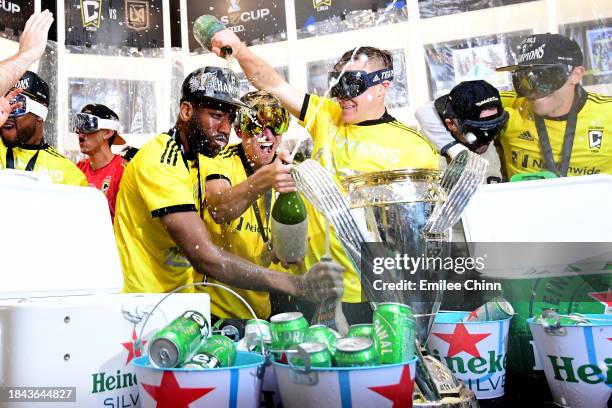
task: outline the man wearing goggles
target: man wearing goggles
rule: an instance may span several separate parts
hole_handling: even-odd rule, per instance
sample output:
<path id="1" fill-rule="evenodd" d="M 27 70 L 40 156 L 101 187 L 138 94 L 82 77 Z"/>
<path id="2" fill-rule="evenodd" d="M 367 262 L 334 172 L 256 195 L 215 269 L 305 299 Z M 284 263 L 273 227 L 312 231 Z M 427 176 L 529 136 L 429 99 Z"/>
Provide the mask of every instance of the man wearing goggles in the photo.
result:
<path id="1" fill-rule="evenodd" d="M 11 92 L 14 108 L 0 130 L 1 141 L 0 146 L 0 165 L 6 168 L 20 170 L 40 172 L 49 176 L 53 182 L 64 184 L 87 186 L 87 181 L 84 175 L 72 162 L 46 143 L 43 136 L 44 122 L 47 116 L 47 107 L 50 101 L 48 84 L 35 73 L 28 70 L 13 87 L 13 91 L 21 88 L 21 92 Z"/>
<path id="2" fill-rule="evenodd" d="M 264 252 L 264 247 L 270 238 L 269 218 L 273 199 L 273 190 L 280 192 L 288 192 L 295 191 L 295 186 L 290 174 L 290 167 L 284 163 L 290 162 L 289 151 L 276 152 L 283 135 L 287 130 L 290 122 L 289 114 L 281 105 L 279 100 L 270 94 L 260 91 L 246 93 L 241 99 L 250 108 L 244 108 L 239 111 L 234 129 L 241 142 L 227 147 L 216 158 L 207 160 L 203 166 L 206 170 L 206 202 L 207 212 L 204 219 L 214 242 L 227 251 L 251 262 L 267 267 L 271 262 L 264 262 L 260 256 Z M 252 318 L 247 308 L 232 295 L 210 287 L 207 291 L 211 297 L 211 314 L 214 318 L 235 319 L 248 319 Z M 269 292 L 245 290 L 233 288 L 245 298 L 253 308 L 259 318 L 267 319 L 272 311 Z M 194 280 L 201 281 L 203 277 L 196 273 Z M 235 326 L 239 322 L 232 322 Z"/>
<path id="3" fill-rule="evenodd" d="M 498 183 L 502 181 L 499 156 L 495 148 L 489 149 L 490 146 L 503 130 L 510 116 L 503 108 L 498 90 L 484 80 L 464 81 L 453 88 L 450 93 L 417 108 L 416 117 L 425 135 L 437 145 L 443 144 L 440 148 L 440 152 L 452 159 L 460 152 L 467 149 L 482 155 L 489 163 L 487 178 L 487 183 Z M 441 130 L 438 132 L 433 131 L 432 127 Z"/>
<path id="4" fill-rule="evenodd" d="M 78 136 L 80 151 L 88 157 L 76 164 L 85 175 L 90 185 L 102 191 L 105 195 L 108 202 L 112 220 L 114 220 L 116 198 L 124 169 L 127 163 L 122 157 L 113 153 L 111 149 L 111 145 L 120 145 L 125 144 L 125 140 L 119 135 L 120 125 L 118 115 L 109 108 L 101 104 L 87 104 L 79 113 L 75 114 L 72 123 L 72 129 Z"/>
<path id="5" fill-rule="evenodd" d="M 271 65 L 248 49 L 231 30 L 223 30 L 216 33 L 211 40 L 212 50 L 219 56 L 223 55 L 222 48 L 229 46 L 248 78 L 256 88 L 271 93 L 280 99 L 283 105 L 290 113 L 299 118 L 300 122 L 311 134 L 313 141 L 313 156 L 332 172 L 338 182 L 344 176 L 362 172 L 368 172 L 412 167 L 437 169 L 439 158 L 434 149 L 424 137 L 392 117 L 386 110 L 385 97 L 393 78 L 393 58 L 389 52 L 372 47 L 357 47 L 342 55 L 330 75 L 330 95 L 333 99 L 308 94 L 295 88 L 281 78 Z M 358 277 L 353 266 L 336 236 L 331 234 L 331 254 L 345 269 L 343 308 L 349 324 L 371 322 L 372 311 L 368 303 L 363 301 Z M 308 225 L 310 241 L 305 260 L 307 268 L 326 254 L 325 220 L 322 214 L 306 203 L 309 221 Z"/>
<path id="6" fill-rule="evenodd" d="M 311 297 L 321 300 L 341 295 L 341 268 L 329 262 L 321 263 L 302 276 L 294 276 L 259 267 L 221 249 L 214 244 L 203 221 L 204 189 L 202 174 L 206 174 L 207 157 L 212 158 L 226 145 L 237 109 L 248 106 L 238 99 L 238 81 L 234 72 L 227 68 L 205 67 L 190 73 L 183 82 L 180 107 L 175 127 L 147 142 L 134 157 L 124 172 L 117 200 L 114 228 L 124 274 L 124 292 L 167 292 L 193 282 L 193 270 L 208 277 L 242 289 L 281 292 L 292 296 Z M 322 280 L 324 288 L 314 284 Z"/>

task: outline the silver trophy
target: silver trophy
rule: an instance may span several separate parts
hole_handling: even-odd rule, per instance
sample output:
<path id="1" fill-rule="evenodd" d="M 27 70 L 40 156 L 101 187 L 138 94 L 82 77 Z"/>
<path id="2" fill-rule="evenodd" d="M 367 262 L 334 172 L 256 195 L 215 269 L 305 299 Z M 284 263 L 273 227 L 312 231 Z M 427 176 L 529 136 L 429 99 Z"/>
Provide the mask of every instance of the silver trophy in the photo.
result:
<path id="1" fill-rule="evenodd" d="M 327 218 L 334 227 L 338 238 L 359 274 L 366 297 L 371 303 L 396 302 L 410 305 L 415 316 L 418 363 L 416 384 L 415 407 L 478 407 L 473 393 L 456 380 L 448 368 L 431 356 L 423 355 L 424 348 L 442 299 L 442 291 L 400 290 L 375 290 L 374 282 L 398 283 L 418 279 L 436 282 L 446 278 L 445 270 L 423 262 L 421 267 L 413 271 L 402 268 L 374 272 L 373 263 L 376 258 L 393 258 L 397 255 L 415 258 L 444 258 L 450 255 L 450 229 L 459 219 L 470 198 L 484 179 L 487 162 L 471 152 L 464 151 L 451 163 L 441 178 L 439 171 L 423 169 L 405 169 L 361 174 L 345 178 L 342 183 L 349 197 L 342 195 L 328 172 L 317 161 L 307 160 L 291 170 L 299 191 Z M 361 245 L 365 242 L 378 244 Z"/>

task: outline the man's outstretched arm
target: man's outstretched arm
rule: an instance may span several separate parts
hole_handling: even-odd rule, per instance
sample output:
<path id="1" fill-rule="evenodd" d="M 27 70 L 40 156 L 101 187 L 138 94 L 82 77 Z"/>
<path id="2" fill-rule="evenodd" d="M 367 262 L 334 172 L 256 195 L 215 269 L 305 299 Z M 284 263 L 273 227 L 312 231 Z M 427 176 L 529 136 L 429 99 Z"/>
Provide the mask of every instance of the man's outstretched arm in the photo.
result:
<path id="1" fill-rule="evenodd" d="M 10 89 L 21 77 L 33 63 L 37 61 L 44 53 L 46 47 L 48 32 L 53 20 L 53 14 L 46 10 L 41 13 L 36 13 L 30 16 L 20 37 L 18 53 L 0 62 L 0 96 L 4 96 Z"/>
<path id="2" fill-rule="evenodd" d="M 269 93 L 279 98 L 284 107 L 294 116 L 299 117 L 305 96 L 305 92 L 295 88 L 284 80 L 269 63 L 256 55 L 229 29 L 225 29 L 215 34 L 212 39 L 212 51 L 222 58 L 221 48 L 228 46 L 232 48 L 232 54 L 237 60 L 245 73 L 248 80 L 258 89 Z"/>

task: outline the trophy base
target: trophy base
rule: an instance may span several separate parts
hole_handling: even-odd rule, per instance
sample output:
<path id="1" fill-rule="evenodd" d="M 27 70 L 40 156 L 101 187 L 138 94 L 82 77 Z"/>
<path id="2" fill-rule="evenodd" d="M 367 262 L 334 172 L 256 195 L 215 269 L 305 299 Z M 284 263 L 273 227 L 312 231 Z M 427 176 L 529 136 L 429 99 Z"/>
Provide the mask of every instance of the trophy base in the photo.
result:
<path id="1" fill-rule="evenodd" d="M 438 360 L 430 356 L 421 354 L 420 358 L 424 366 L 424 370 L 423 374 L 429 378 L 423 385 L 429 387 L 433 387 L 438 391 L 427 395 L 439 395 L 440 399 L 432 400 L 427 399 L 417 386 L 416 397 L 413 404 L 414 407 L 425 408 L 478 408 L 479 405 L 474 392 L 469 389 L 460 381 L 455 378 L 450 370 Z"/>

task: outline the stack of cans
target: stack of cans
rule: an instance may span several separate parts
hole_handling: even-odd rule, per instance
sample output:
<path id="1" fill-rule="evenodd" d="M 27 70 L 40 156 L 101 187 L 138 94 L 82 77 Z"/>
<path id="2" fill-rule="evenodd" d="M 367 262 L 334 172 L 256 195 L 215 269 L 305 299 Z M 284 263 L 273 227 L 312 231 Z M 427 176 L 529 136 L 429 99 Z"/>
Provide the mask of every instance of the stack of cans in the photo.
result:
<path id="1" fill-rule="evenodd" d="M 310 367 L 360 367 L 387 364 L 403 363 L 413 358 L 415 351 L 415 321 L 410 306 L 398 303 L 380 303 L 373 314 L 373 324 L 358 324 L 350 327 L 346 337 L 342 338 L 338 333 L 324 325 L 314 325 L 309 327 L 301 313 L 283 313 L 272 317 L 270 328 L 272 349 L 278 362 L 301 366 L 308 365 L 304 358 L 307 354 Z"/>
<path id="2" fill-rule="evenodd" d="M 153 337 L 149 346 L 149 358 L 153 365 L 162 368 L 173 368 L 177 367 L 206 369 L 210 368 L 231 367 L 236 359 L 236 349 L 232 340 L 224 336 L 218 335 L 210 335 L 210 325 L 204 316 L 196 311 L 187 311 L 160 330 Z"/>

